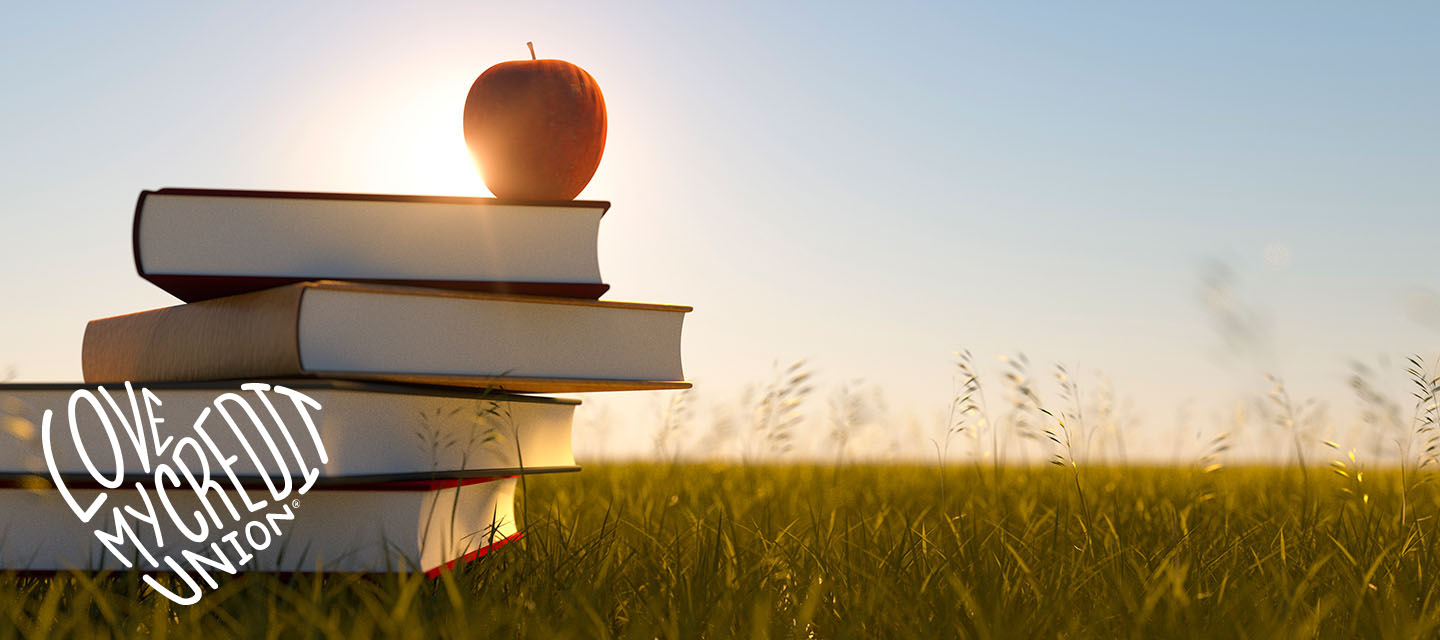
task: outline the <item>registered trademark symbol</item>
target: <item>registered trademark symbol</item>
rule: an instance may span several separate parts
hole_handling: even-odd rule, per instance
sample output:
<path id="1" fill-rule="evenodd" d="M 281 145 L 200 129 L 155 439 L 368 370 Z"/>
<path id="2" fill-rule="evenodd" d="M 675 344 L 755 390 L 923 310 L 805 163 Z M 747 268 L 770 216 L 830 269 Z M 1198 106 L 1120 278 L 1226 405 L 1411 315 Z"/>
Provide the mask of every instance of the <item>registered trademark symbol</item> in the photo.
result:
<path id="1" fill-rule="evenodd" d="M 301 503 L 299 499 L 293 499 L 291 503 L 291 506 L 296 509 L 300 508 Z"/>

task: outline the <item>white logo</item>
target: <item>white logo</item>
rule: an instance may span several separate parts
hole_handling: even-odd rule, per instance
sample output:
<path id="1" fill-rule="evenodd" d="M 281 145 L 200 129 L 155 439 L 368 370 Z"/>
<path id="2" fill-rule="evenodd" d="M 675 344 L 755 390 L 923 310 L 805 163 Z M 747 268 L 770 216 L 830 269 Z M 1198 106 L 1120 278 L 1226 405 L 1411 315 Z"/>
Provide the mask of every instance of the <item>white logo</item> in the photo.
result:
<path id="1" fill-rule="evenodd" d="M 41 435 L 46 462 L 56 489 L 83 523 L 91 523 L 99 513 L 114 529 L 98 528 L 93 534 L 126 569 L 143 559 L 147 571 L 169 567 L 190 588 L 187 597 L 174 593 L 146 574 L 142 580 L 158 593 L 183 606 L 198 602 L 203 593 L 186 566 L 212 589 L 219 588 L 210 570 L 234 574 L 283 534 L 279 522 L 294 519 L 298 498 L 312 488 L 328 458 L 311 413 L 322 410 L 319 402 L 300 392 L 280 385 L 253 383 L 239 385 L 242 393 L 222 393 L 192 421 L 193 436 L 161 438 L 157 413 L 164 403 L 151 390 L 125 382 L 124 408 L 106 388 L 80 389 L 71 394 L 68 404 L 69 439 L 92 480 L 105 490 L 118 489 L 139 472 L 146 479 L 132 483 L 140 500 L 104 511 L 111 494 L 105 491 L 82 505 L 64 481 L 55 461 L 56 437 L 64 444 L 64 430 L 52 435 L 52 410 L 44 411 Z M 97 458 L 112 470 L 107 474 L 96 467 L 94 453 L 86 450 L 76 417 L 92 413 L 97 416 L 111 447 L 110 457 Z M 302 447 L 276 407 L 292 403 L 314 448 Z M 195 545 L 209 542 L 208 554 L 183 549 L 177 554 L 167 554 L 163 531 L 177 531 Z M 192 492 L 204 509 L 180 514 L 171 496 L 179 489 Z M 238 461 L 243 469 L 253 468 L 265 487 L 245 486 L 234 470 Z M 126 469 L 123 445 L 133 447 L 140 469 Z M 211 437 L 215 414 L 230 432 L 225 438 Z M 223 451 L 216 440 L 239 442 L 239 451 Z M 154 545 L 145 543 L 137 533 L 149 525 Z M 300 487 L 292 486 L 296 475 L 305 480 Z M 301 449 L 311 450 L 313 459 L 308 461 Z M 216 481 L 223 474 L 229 486 Z"/>

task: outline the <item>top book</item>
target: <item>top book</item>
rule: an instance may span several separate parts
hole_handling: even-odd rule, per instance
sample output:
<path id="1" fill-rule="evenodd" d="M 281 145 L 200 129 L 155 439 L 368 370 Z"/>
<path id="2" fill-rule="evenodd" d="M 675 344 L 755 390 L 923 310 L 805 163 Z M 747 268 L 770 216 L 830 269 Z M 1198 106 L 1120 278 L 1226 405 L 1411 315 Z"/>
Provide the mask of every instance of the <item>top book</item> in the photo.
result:
<path id="1" fill-rule="evenodd" d="M 599 221 L 610 205 L 603 201 L 519 201 L 492 198 L 165 188 L 141 193 L 134 218 L 133 237 L 136 268 L 140 276 L 188 303 L 310 280 L 331 279 L 488 292 L 598 299 L 609 287 L 600 280 L 597 247 Z"/>

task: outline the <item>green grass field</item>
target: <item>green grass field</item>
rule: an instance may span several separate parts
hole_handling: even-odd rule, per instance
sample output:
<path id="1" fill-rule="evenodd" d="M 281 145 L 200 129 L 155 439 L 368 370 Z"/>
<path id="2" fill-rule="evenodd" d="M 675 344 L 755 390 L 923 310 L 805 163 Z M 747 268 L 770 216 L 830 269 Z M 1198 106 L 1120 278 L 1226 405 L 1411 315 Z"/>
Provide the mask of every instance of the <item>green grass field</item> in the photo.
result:
<path id="1" fill-rule="evenodd" d="M 419 576 L 244 576 L 230 580 L 191 608 L 174 606 L 129 575 L 0 576 L 0 637 L 110 636 L 193 637 L 521 637 L 628 638 L 1091 637 L 1428 637 L 1440 629 L 1440 550 L 1435 487 L 1390 471 L 1340 477 L 1324 469 L 1228 468 L 1209 473 L 1185 468 L 947 468 L 943 479 L 935 466 L 634 465 L 592 466 L 578 474 L 530 477 L 521 504 L 526 539 L 433 581 Z"/>

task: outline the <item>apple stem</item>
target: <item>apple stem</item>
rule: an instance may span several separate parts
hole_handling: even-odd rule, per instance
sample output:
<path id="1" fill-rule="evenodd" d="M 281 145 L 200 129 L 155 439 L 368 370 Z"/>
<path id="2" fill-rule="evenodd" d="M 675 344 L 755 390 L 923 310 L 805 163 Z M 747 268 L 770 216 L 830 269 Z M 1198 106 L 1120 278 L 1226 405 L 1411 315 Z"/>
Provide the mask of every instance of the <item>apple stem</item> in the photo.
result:
<path id="1" fill-rule="evenodd" d="M 532 60 L 537 60 L 536 55 L 534 49 L 533 42 L 527 42 L 527 47 L 528 47 L 532 57 Z"/>

